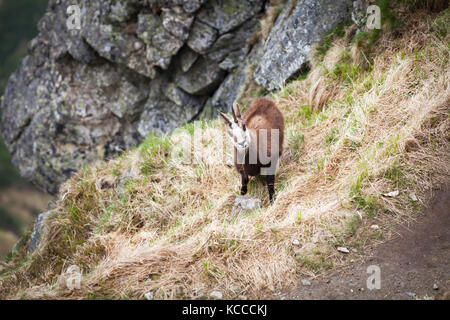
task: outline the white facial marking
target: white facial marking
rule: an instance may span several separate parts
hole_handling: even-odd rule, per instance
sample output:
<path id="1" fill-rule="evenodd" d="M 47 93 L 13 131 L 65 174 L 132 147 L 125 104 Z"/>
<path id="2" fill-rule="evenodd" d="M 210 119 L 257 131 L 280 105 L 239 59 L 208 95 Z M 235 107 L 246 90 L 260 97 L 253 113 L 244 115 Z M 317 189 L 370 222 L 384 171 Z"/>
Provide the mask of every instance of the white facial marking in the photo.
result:
<path id="1" fill-rule="evenodd" d="M 250 137 L 249 132 L 248 130 L 244 131 L 238 124 L 234 123 L 232 125 L 231 135 L 230 135 L 236 148 L 241 149 L 247 149 L 250 143 Z"/>

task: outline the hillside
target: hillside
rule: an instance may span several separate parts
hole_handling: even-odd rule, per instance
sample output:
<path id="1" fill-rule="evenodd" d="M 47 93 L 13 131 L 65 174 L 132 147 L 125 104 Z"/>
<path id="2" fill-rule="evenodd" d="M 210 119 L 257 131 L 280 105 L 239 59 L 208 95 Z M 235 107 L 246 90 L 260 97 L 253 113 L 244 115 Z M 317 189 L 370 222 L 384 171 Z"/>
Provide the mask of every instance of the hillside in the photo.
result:
<path id="1" fill-rule="evenodd" d="M 429 203 L 433 190 L 450 183 L 450 94 L 449 41 L 450 9 L 436 13 L 410 6 L 396 6 L 393 10 L 384 12 L 383 29 L 355 34 L 355 26 L 339 26 L 312 53 L 310 70 L 269 95 L 280 107 L 286 122 L 285 150 L 277 173 L 276 201 L 269 206 L 266 189 L 260 180 L 250 180 L 249 194 L 262 200 L 262 208 L 233 217 L 231 213 L 240 182 L 236 171 L 227 165 L 231 148 L 220 119 L 192 122 L 167 135 L 151 135 L 142 144 L 109 161 L 99 161 L 80 170 L 60 188 L 58 199 L 46 219 L 44 236 L 37 251 L 27 255 L 29 237 L 24 239 L 0 272 L 0 298 L 117 299 L 142 299 L 147 292 L 157 299 L 209 298 L 214 290 L 229 299 L 268 298 L 306 277 L 311 277 L 362 258 L 367 250 L 391 238 L 398 226 L 414 220 Z M 83 275 L 80 290 L 69 290 L 65 284 L 67 268 L 73 264 L 81 268 Z M 245 106 L 264 91 L 250 80 L 240 101 Z M 181 156 L 184 148 L 196 160 L 190 164 Z M 348 254 L 337 251 L 338 246 L 348 248 Z M 385 195 L 398 190 L 398 195 Z M 250 67 L 247 72 L 250 76 L 254 70 Z M 193 148 L 186 142 L 195 141 Z"/>

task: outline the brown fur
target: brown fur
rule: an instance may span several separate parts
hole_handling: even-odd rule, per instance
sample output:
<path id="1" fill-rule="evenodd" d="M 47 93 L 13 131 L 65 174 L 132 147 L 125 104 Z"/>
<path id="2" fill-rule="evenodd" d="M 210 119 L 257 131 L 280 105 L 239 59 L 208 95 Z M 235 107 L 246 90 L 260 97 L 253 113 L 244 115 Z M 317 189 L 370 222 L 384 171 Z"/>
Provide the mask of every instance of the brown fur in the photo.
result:
<path id="1" fill-rule="evenodd" d="M 242 118 L 242 121 L 250 132 L 252 139 L 252 143 L 257 143 L 256 146 L 259 146 L 259 130 L 263 129 L 267 129 L 268 136 L 266 141 L 267 155 L 271 156 L 272 149 L 270 134 L 272 129 L 279 129 L 279 138 L 278 142 L 279 156 L 282 156 L 284 135 L 284 119 L 281 112 L 273 101 L 267 98 L 258 98 L 253 103 L 249 109 L 248 108 Z M 241 174 L 242 182 L 241 194 L 243 195 L 247 193 L 248 176 L 257 176 L 261 174 L 261 168 L 266 167 L 270 167 L 270 165 L 262 165 L 258 158 L 257 164 L 250 164 L 248 149 L 245 157 L 245 161 L 240 161 L 240 165 L 237 160 L 238 153 L 236 148 L 234 148 L 234 160 L 237 171 Z M 275 175 L 267 175 L 266 180 L 268 187 L 270 201 L 273 201 Z M 236 114 L 237 118 L 240 118 L 240 114 Z M 275 160 L 278 161 L 279 157 Z"/>

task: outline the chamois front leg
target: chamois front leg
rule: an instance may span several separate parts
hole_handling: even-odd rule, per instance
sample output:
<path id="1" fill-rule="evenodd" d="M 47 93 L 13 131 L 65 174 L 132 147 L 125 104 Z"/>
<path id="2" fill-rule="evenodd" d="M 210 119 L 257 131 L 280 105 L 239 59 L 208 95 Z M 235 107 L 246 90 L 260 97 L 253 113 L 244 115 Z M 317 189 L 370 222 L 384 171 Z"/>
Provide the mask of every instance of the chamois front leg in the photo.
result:
<path id="1" fill-rule="evenodd" d="M 245 172 L 241 172 L 241 183 L 242 181 L 241 190 L 241 195 L 243 195 L 247 194 L 248 188 L 247 188 L 249 180 L 249 179 L 248 175 Z"/>
<path id="2" fill-rule="evenodd" d="M 269 194 L 270 205 L 271 204 L 273 204 L 274 190 L 275 176 L 273 175 L 266 175 L 266 181 Z"/>

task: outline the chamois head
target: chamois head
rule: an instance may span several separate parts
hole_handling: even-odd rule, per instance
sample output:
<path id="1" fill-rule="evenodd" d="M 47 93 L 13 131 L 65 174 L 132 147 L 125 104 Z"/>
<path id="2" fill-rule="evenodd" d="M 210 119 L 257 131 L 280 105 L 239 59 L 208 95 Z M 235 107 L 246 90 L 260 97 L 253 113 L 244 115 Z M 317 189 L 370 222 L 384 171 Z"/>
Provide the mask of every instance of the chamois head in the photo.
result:
<path id="1" fill-rule="evenodd" d="M 234 146 L 239 150 L 245 150 L 249 148 L 251 140 L 250 133 L 242 119 L 240 109 L 237 103 L 234 108 L 232 108 L 233 121 L 230 120 L 225 114 L 221 112 L 220 115 L 224 121 L 227 128 L 227 132 L 229 136 L 232 140 Z"/>

